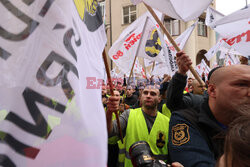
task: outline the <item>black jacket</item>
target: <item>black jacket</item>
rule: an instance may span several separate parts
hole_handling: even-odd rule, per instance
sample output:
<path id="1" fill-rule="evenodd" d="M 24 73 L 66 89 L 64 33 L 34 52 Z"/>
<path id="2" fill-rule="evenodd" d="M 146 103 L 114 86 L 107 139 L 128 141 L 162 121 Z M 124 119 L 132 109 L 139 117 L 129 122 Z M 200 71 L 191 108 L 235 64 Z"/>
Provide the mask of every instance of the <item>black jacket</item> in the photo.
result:
<path id="1" fill-rule="evenodd" d="M 207 93 L 205 93 L 202 95 L 197 95 L 190 93 L 188 93 L 184 95 L 183 92 L 186 85 L 186 82 L 187 76 L 184 76 L 178 73 L 174 73 L 176 74 L 174 75 L 169 83 L 167 91 L 167 99 L 166 103 L 167 107 L 171 110 L 171 112 L 182 109 L 189 108 L 199 109 L 200 104 L 204 101 L 204 98 L 208 97 Z"/>
<path id="2" fill-rule="evenodd" d="M 202 166 L 211 167 L 215 165 L 216 161 L 223 153 L 224 147 L 224 143 L 225 131 L 216 120 L 213 115 L 208 105 L 208 99 L 205 99 L 201 105 L 199 110 L 195 110 L 191 108 L 179 110 L 171 114 L 169 137 L 169 152 L 170 158 L 172 162 L 178 161 L 185 166 Z M 184 134 L 180 137 L 175 137 L 179 134 Z M 177 129 L 183 129 L 178 131 Z M 185 128 L 178 128 L 183 127 Z"/>

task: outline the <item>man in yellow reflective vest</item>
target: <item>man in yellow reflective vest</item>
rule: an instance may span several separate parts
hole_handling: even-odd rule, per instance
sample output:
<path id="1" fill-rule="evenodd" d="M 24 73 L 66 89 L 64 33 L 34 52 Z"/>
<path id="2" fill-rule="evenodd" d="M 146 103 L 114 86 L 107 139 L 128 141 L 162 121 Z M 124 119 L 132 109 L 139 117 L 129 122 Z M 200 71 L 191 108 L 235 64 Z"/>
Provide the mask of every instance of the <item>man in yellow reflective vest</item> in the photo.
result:
<path id="1" fill-rule="evenodd" d="M 119 118 L 120 120 L 121 128 L 123 132 L 123 136 L 125 136 L 125 151 L 126 149 L 124 166 L 129 167 L 133 166 L 130 159 L 129 153 L 129 149 L 132 144 L 138 141 L 142 141 L 143 140 L 147 142 L 150 146 L 151 150 L 154 154 L 154 158 L 164 160 L 166 161 L 168 152 L 167 146 L 168 142 L 168 138 L 169 118 L 157 111 L 157 106 L 160 101 L 160 95 L 159 91 L 156 87 L 152 86 L 147 86 L 143 91 L 141 97 L 142 107 L 140 108 L 127 110 L 122 113 Z M 108 102 L 107 107 L 108 109 L 106 113 L 107 120 L 107 124 L 109 135 L 108 137 L 119 136 L 119 132 L 116 120 L 112 121 L 112 112 L 119 108 L 117 106 L 118 101 L 115 97 L 111 97 Z"/>

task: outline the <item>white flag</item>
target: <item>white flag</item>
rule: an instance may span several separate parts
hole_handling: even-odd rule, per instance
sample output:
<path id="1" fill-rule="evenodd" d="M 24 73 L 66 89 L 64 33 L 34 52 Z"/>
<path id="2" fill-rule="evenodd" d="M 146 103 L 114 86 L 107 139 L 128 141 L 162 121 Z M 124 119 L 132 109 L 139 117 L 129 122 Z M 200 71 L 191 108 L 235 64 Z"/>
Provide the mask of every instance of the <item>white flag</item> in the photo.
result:
<path id="1" fill-rule="evenodd" d="M 227 45 L 224 41 L 225 45 L 222 45 L 219 49 L 220 51 L 231 54 L 236 55 L 243 55 L 237 51 L 233 48 L 228 45 Z"/>
<path id="2" fill-rule="evenodd" d="M 198 22 L 198 20 L 187 29 L 178 37 L 175 39 L 176 42 L 181 50 L 184 48 L 187 42 L 187 41 L 191 35 L 194 29 Z"/>
<path id="3" fill-rule="evenodd" d="M 134 70 L 133 71 L 135 75 L 136 73 L 138 78 L 139 77 L 146 78 L 145 71 L 144 69 L 139 62 L 138 59 L 137 59 L 134 66 Z"/>
<path id="4" fill-rule="evenodd" d="M 225 65 L 228 66 L 235 65 L 236 64 L 240 64 L 240 62 L 238 56 L 237 57 L 234 55 L 227 53 L 225 59 Z"/>
<path id="5" fill-rule="evenodd" d="M 167 53 L 165 57 L 166 58 L 166 62 L 170 63 L 169 65 L 171 70 L 170 75 L 172 76 L 178 69 L 178 67 L 175 58 L 177 52 L 170 42 L 168 40 L 166 36 L 164 36 L 165 41 L 167 44 Z M 197 20 L 194 24 L 193 24 L 187 29 L 178 37 L 175 40 L 176 43 L 182 51 L 183 47 L 184 48 L 186 43 L 193 31 L 198 22 Z"/>
<path id="6" fill-rule="evenodd" d="M 211 7 L 209 6 L 207 9 L 205 24 L 208 26 L 213 27 L 215 22 L 220 19 L 224 17 L 224 15 L 219 12 Z"/>
<path id="7" fill-rule="evenodd" d="M 215 22 L 214 30 L 219 33 L 225 42 L 229 45 L 234 48 L 244 56 L 247 57 L 250 53 L 250 4 L 248 7 L 237 11 L 227 16 L 226 16 L 219 20 Z"/>
<path id="8" fill-rule="evenodd" d="M 148 67 L 153 65 L 154 61 L 146 59 L 144 59 L 145 68 L 146 67 Z"/>
<path id="9" fill-rule="evenodd" d="M 158 76 L 160 76 L 164 74 L 172 75 L 171 71 L 169 67 L 166 63 L 160 62 L 156 62 L 153 70 L 151 75 Z"/>
<path id="10" fill-rule="evenodd" d="M 206 63 L 203 58 L 201 62 L 201 63 L 196 66 L 195 69 L 200 76 L 201 77 L 204 72 L 205 78 L 207 80 L 208 75 L 211 69 L 210 68 Z"/>
<path id="11" fill-rule="evenodd" d="M 103 77 L 103 65 L 102 54 L 106 41 L 105 29 L 102 21 L 100 8 L 96 2 L 90 6 L 85 6 L 84 2 L 77 1 L 53 1 L 48 0 L 30 1 L 1 1 L 0 10 L 1 15 L 0 46 L 0 124 L 0 166 L 38 167 L 85 166 L 91 167 L 106 166 L 107 154 L 107 134 L 105 114 L 101 100 L 101 91 L 98 86 Z"/>
<path id="12" fill-rule="evenodd" d="M 156 26 L 156 23 L 154 19 L 150 16 L 151 17 L 147 17 L 147 18 L 144 29 L 142 35 L 140 44 L 138 47 L 138 54 L 137 52 L 138 57 L 143 57 L 143 58 L 159 62 L 164 62 L 164 51 L 163 47 L 165 47 L 164 43 L 164 39 L 162 34 Z"/>
<path id="13" fill-rule="evenodd" d="M 109 51 L 109 55 L 110 57 L 117 66 L 125 73 L 129 72 L 130 71 L 132 67 L 133 61 L 136 55 L 139 56 L 143 57 L 144 56 L 148 58 L 150 56 L 147 56 L 145 47 L 148 40 L 148 34 L 147 34 L 151 29 L 154 33 L 159 31 L 155 31 L 150 28 L 154 27 L 155 28 L 156 27 L 156 23 L 149 12 L 147 12 L 135 21 L 122 32 L 118 39 L 112 46 Z M 155 58 L 151 58 L 160 61 L 164 61 L 164 57 L 160 58 L 160 57 L 162 53 L 161 50 L 159 56 L 152 54 L 152 57 L 155 56 Z"/>
<path id="14" fill-rule="evenodd" d="M 182 20 L 185 22 L 192 20 L 194 20 L 199 17 L 210 4 L 213 1 L 211 0 L 167 0 L 143 0 L 146 4 L 173 18 L 180 20 Z"/>
<path id="15" fill-rule="evenodd" d="M 212 47 L 208 50 L 208 52 L 204 55 L 209 62 L 211 59 L 217 52 L 220 48 L 221 46 L 227 44 L 221 39 L 219 39 L 217 43 Z"/>
<path id="16" fill-rule="evenodd" d="M 221 51 L 220 54 L 219 60 L 220 59 L 225 59 L 228 52 Z"/>

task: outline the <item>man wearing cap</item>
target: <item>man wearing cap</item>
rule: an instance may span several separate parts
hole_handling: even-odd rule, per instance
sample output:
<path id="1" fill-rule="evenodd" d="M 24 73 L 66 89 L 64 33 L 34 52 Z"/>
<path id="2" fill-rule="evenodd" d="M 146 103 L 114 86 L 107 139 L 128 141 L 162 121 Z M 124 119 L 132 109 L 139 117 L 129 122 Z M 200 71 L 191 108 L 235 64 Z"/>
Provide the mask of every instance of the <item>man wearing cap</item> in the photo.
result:
<path id="1" fill-rule="evenodd" d="M 198 98 L 198 102 L 192 99 L 187 103 L 183 102 L 183 98 L 182 91 L 176 93 L 175 97 L 179 95 L 177 103 L 182 104 L 178 111 L 172 110 L 172 113 L 169 128 L 169 150 L 170 160 L 179 162 L 185 166 L 214 167 L 216 161 L 224 153 L 224 134 L 227 127 L 236 117 L 243 115 L 248 115 L 250 110 L 250 67 L 245 65 L 234 65 L 225 67 L 218 68 L 210 75 L 208 87 L 208 96 L 204 95 Z M 179 71 L 174 75 L 179 75 L 179 78 L 173 81 L 175 83 L 169 84 L 169 89 L 177 90 L 176 86 L 183 90 L 185 86 L 185 78 L 187 78 L 186 74 L 191 63 L 191 61 L 187 55 L 183 52 L 177 52 L 177 60 Z M 173 104 L 171 109 L 177 109 Z"/>

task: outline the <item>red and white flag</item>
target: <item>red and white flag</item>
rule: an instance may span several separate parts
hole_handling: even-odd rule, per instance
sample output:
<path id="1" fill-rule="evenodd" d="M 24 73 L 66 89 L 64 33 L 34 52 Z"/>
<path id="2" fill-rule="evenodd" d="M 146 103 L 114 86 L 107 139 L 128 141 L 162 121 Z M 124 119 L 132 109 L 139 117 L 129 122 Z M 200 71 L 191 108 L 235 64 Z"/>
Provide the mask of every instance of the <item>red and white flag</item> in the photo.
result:
<path id="1" fill-rule="evenodd" d="M 195 69 L 200 76 L 202 76 L 203 72 L 205 75 L 206 81 L 208 76 L 208 75 L 211 69 L 210 68 L 206 63 L 204 60 L 205 59 L 202 59 L 201 63 L 196 66 Z"/>
<path id="2" fill-rule="evenodd" d="M 133 62 L 135 56 L 142 57 L 153 60 L 158 61 L 165 61 L 163 56 L 164 52 L 162 43 L 164 43 L 160 33 L 157 28 L 157 24 L 149 12 L 147 12 L 135 21 L 123 31 L 116 42 L 112 46 L 109 51 L 109 56 L 118 67 L 125 73 L 129 72 L 131 70 Z M 160 16 L 163 15 L 158 12 Z"/>
<path id="3" fill-rule="evenodd" d="M 230 46 L 234 48 L 244 56 L 247 57 L 250 55 L 250 8 L 250 4 L 248 7 L 237 11 L 231 14 L 220 19 L 214 23 L 214 30 L 220 34 L 220 35 L 226 43 Z"/>
<path id="4" fill-rule="evenodd" d="M 227 53 L 225 57 L 225 66 L 235 65 L 236 64 L 240 64 L 240 62 L 238 56 L 237 56 Z"/>
<path id="5" fill-rule="evenodd" d="M 137 59 L 134 66 L 134 71 L 133 69 L 134 74 L 138 74 L 135 76 L 139 77 L 146 78 L 145 70 L 139 62 Z"/>
<path id="6" fill-rule="evenodd" d="M 105 114 L 101 99 L 101 89 L 97 89 L 97 82 L 103 78 L 103 67 L 102 52 L 105 46 L 106 40 L 105 28 L 102 19 L 100 6 L 94 1 L 91 6 L 83 1 L 64 1 L 42 0 L 17 1 L 2 0 L 0 4 L 1 21 L 0 40 L 0 140 L 0 166 L 7 167 L 51 167 L 72 166 L 102 167 L 106 166 L 107 156 L 107 134 Z"/>

